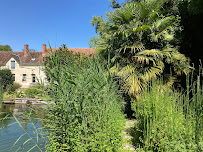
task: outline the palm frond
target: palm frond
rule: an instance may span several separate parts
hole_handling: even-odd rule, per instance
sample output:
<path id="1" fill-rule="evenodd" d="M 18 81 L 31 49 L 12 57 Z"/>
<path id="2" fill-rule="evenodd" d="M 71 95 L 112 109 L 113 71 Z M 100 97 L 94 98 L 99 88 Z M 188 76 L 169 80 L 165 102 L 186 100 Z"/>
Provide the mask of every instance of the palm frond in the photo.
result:
<path id="1" fill-rule="evenodd" d="M 151 60 L 154 66 L 156 64 L 154 58 L 141 55 L 138 56 L 134 56 L 135 60 L 140 63 L 143 64 L 149 64 Z"/>
<path id="2" fill-rule="evenodd" d="M 152 50 L 145 50 L 141 52 L 137 53 L 137 55 L 142 55 L 155 57 L 153 58 L 158 59 L 162 60 L 163 58 L 163 52 L 159 50 L 155 49 L 150 49 Z"/>

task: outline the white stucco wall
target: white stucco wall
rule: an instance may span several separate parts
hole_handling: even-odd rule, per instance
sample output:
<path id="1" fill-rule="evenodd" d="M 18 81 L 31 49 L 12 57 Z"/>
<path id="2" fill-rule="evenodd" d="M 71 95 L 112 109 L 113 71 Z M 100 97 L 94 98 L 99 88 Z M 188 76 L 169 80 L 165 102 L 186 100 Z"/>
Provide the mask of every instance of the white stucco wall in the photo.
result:
<path id="1" fill-rule="evenodd" d="M 15 74 L 15 82 L 20 83 L 22 86 L 22 88 L 27 88 L 31 86 L 32 85 L 36 85 L 32 83 L 32 74 L 35 74 L 36 78 L 36 83 L 38 82 L 46 84 L 46 76 L 44 70 L 43 72 L 44 67 L 42 66 L 34 65 L 36 66 L 31 65 L 29 66 L 27 65 L 23 66 L 19 65 L 17 61 L 12 57 L 6 64 L 5 66 L 1 66 L 0 69 L 4 69 L 6 68 L 11 70 L 12 74 Z M 11 61 L 15 61 L 15 69 L 11 69 Z M 22 81 L 23 77 L 23 73 L 24 75 L 25 73 L 27 78 L 26 81 Z"/>

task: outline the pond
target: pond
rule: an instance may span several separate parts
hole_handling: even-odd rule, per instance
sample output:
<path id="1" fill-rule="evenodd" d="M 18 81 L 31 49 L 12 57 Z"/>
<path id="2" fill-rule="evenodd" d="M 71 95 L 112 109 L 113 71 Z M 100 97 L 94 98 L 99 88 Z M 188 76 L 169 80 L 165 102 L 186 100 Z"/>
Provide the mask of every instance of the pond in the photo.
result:
<path id="1" fill-rule="evenodd" d="M 46 135 L 44 131 L 40 128 L 43 126 L 44 111 L 43 108 L 46 108 L 46 105 L 37 105 L 15 104 L 2 104 L 0 101 L 0 152 L 13 152 L 17 151 L 22 152 L 31 150 L 30 151 L 32 152 L 45 151 L 44 147 L 45 145 L 46 139 Z M 41 118 L 43 119 L 38 119 Z"/>

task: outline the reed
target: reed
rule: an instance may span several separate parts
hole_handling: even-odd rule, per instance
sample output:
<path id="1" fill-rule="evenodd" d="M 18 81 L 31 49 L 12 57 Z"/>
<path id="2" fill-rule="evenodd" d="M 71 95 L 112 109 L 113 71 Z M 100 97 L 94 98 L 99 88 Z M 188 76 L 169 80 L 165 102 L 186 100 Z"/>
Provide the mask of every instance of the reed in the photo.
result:
<path id="1" fill-rule="evenodd" d="M 157 81 L 154 81 L 146 88 L 144 90 L 141 97 L 133 104 L 136 115 L 139 121 L 136 125 L 135 131 L 136 131 L 135 139 L 133 139 L 137 142 L 138 151 L 153 151 L 196 151 L 203 151 L 203 147 L 202 132 L 203 128 L 202 123 L 203 118 L 202 109 L 203 98 L 202 89 L 202 69 L 200 66 L 200 71 L 195 82 L 193 74 L 187 77 L 187 87 L 186 92 L 181 93 L 172 88 L 165 88 L 161 80 Z"/>
<path id="2" fill-rule="evenodd" d="M 121 93 L 117 91 L 118 89 L 111 77 L 109 72 L 100 64 L 96 58 L 89 60 L 85 60 L 85 64 L 81 59 L 79 62 L 70 64 L 70 59 L 68 58 L 61 63 L 58 55 L 54 54 L 50 54 L 49 59 L 49 65 L 46 70 L 49 75 L 50 81 L 51 96 L 54 103 L 47 113 L 46 126 L 50 133 L 49 138 L 50 144 L 46 145 L 47 151 L 75 151 L 79 152 L 88 151 L 118 151 L 121 146 L 122 137 L 122 131 L 125 121 L 124 115 L 122 113 L 122 100 Z"/>
<path id="3" fill-rule="evenodd" d="M 0 104 L 3 100 L 3 87 L 0 83 Z"/>

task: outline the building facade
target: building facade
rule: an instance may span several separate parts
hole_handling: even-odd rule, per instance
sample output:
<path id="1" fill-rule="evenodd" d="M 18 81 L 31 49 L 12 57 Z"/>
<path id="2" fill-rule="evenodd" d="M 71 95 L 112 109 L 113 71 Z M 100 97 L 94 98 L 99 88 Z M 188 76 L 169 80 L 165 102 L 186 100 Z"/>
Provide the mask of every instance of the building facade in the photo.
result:
<path id="1" fill-rule="evenodd" d="M 29 52 L 28 45 L 29 44 L 25 44 L 24 47 L 24 51 L 22 52 L 11 52 L 5 51 L 0 52 L 0 69 L 10 69 L 13 75 L 14 81 L 22 85 L 22 88 L 27 88 L 34 85 L 37 85 L 38 83 L 47 84 L 46 76 L 44 71 L 43 60 L 44 57 L 48 56 L 48 54 L 47 50 L 50 48 L 46 48 L 46 44 L 42 44 L 42 52 Z M 95 50 L 90 48 L 68 48 L 68 50 L 75 52 L 79 52 L 87 55 L 91 54 L 95 54 Z M 58 49 L 59 48 L 53 48 L 52 51 L 54 50 L 54 51 Z"/>

